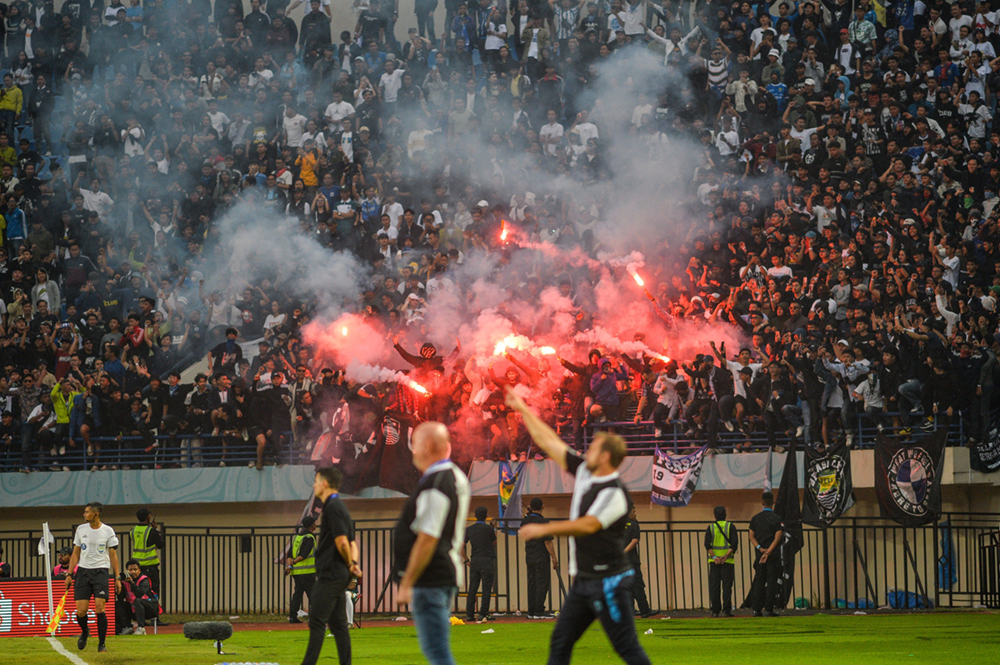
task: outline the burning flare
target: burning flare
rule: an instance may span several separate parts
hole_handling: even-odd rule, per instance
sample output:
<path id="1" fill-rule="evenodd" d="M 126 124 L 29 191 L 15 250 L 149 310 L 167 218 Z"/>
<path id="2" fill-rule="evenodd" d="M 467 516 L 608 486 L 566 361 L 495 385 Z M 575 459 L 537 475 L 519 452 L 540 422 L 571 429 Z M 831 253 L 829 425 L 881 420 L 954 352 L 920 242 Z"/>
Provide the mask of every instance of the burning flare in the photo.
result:
<path id="1" fill-rule="evenodd" d="M 428 395 L 429 391 L 425 388 L 411 379 L 406 380 L 406 385 L 413 390 L 424 395 Z"/>
<path id="2" fill-rule="evenodd" d="M 341 330 L 341 334 L 344 336 L 347 336 L 348 334 L 348 329 L 345 325 Z"/>
<path id="3" fill-rule="evenodd" d="M 501 220 L 501 231 L 500 238 L 501 242 L 506 242 L 507 236 L 508 236 L 508 232 L 506 220 Z"/>
<path id="4" fill-rule="evenodd" d="M 546 346 L 539 349 L 539 353 L 542 355 L 552 355 L 556 354 L 556 350 L 552 347 Z"/>
<path id="5" fill-rule="evenodd" d="M 633 278 L 640 287 L 644 287 L 644 282 L 640 276 L 636 273 L 632 273 Z"/>

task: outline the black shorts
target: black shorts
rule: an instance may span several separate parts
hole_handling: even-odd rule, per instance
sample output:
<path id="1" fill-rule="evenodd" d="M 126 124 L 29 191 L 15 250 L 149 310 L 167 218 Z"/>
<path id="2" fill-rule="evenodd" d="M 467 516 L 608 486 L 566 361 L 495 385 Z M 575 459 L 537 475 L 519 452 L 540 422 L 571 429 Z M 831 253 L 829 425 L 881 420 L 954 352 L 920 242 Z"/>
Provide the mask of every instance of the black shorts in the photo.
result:
<path id="1" fill-rule="evenodd" d="M 257 437 L 263 434 L 266 438 L 267 433 L 266 430 L 256 426 L 252 426 L 248 428 L 248 439 L 252 442 L 256 442 Z"/>
<path id="2" fill-rule="evenodd" d="M 79 568 L 74 579 L 74 599 L 78 601 L 83 600 L 88 600 L 92 597 L 108 600 L 109 576 L 108 569 L 104 568 L 100 569 L 87 569 Z"/>

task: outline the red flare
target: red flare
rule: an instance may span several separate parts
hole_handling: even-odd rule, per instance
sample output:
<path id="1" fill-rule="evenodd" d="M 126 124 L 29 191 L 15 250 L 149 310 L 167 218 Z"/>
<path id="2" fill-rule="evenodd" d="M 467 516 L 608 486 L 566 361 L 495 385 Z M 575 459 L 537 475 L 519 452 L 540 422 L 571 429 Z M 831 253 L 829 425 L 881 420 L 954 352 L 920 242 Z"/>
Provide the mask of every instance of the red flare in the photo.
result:
<path id="1" fill-rule="evenodd" d="M 506 220 L 501 220 L 501 231 L 500 238 L 501 242 L 506 242 L 508 232 Z"/>
<path id="2" fill-rule="evenodd" d="M 341 334 L 344 336 L 347 336 L 348 334 L 348 329 L 345 325 L 341 330 Z"/>
<path id="3" fill-rule="evenodd" d="M 407 383 L 408 387 L 415 391 L 424 395 L 428 395 L 429 391 L 425 388 L 419 384 L 412 380 L 408 380 Z"/>
<path id="4" fill-rule="evenodd" d="M 552 355 L 556 354 L 556 350 L 552 347 L 545 346 L 547 347 L 540 347 L 539 351 L 541 355 Z"/>
<path id="5" fill-rule="evenodd" d="M 640 276 L 636 273 L 632 273 L 632 275 L 634 279 L 639 286 L 644 287 L 644 282 Z"/>

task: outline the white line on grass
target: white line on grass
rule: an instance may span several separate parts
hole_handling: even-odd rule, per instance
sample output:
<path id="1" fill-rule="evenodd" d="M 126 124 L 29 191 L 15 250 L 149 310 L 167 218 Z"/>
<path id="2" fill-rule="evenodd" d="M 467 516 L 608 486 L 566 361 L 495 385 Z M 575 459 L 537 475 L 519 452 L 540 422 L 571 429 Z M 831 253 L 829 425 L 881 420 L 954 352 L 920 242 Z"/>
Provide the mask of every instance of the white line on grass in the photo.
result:
<path id="1" fill-rule="evenodd" d="M 53 637 L 49 636 L 47 640 L 56 652 L 68 659 L 74 665 L 88 665 L 86 662 L 74 654 L 70 652 L 59 642 Z"/>

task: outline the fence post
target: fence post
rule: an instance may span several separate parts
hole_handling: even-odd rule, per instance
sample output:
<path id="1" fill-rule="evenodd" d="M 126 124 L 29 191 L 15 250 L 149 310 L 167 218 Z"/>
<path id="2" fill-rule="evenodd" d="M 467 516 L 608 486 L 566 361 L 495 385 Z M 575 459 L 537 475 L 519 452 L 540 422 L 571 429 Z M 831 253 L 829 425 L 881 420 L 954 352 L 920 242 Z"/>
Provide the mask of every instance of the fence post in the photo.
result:
<path id="1" fill-rule="evenodd" d="M 932 564 L 934 591 L 934 608 L 940 607 L 940 590 L 942 585 L 942 581 L 939 577 L 940 573 L 940 565 L 939 565 L 941 554 L 939 551 L 939 527 L 940 518 L 933 522 L 933 549 L 934 555 Z M 949 526 L 950 541 L 952 546 L 952 551 L 954 551 L 954 539 L 955 535 L 954 526 L 948 514 L 944 515 Z M 949 558 L 949 571 L 954 569 L 955 562 Z M 949 606 L 954 604 L 950 601 Z"/>
<path id="2" fill-rule="evenodd" d="M 823 554 L 824 586 L 824 600 L 826 609 L 831 609 L 830 567 L 829 564 L 828 539 L 828 529 L 822 529 Z"/>

